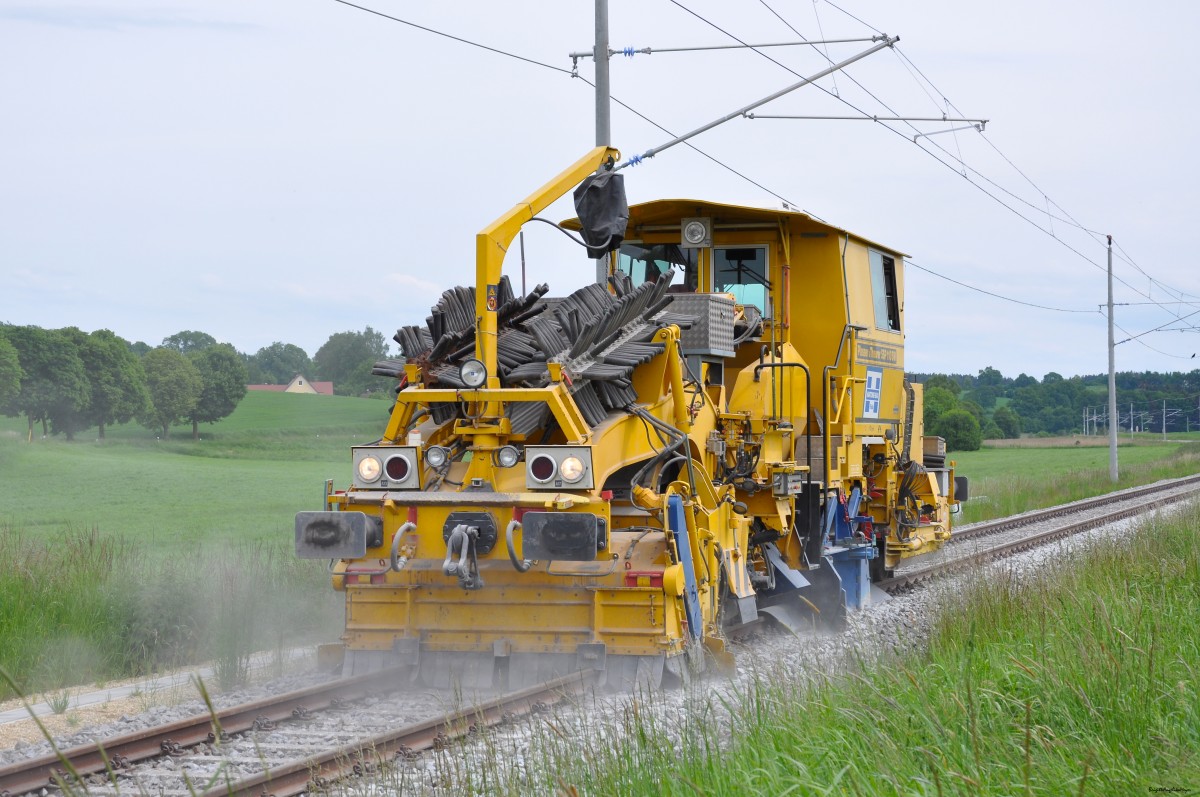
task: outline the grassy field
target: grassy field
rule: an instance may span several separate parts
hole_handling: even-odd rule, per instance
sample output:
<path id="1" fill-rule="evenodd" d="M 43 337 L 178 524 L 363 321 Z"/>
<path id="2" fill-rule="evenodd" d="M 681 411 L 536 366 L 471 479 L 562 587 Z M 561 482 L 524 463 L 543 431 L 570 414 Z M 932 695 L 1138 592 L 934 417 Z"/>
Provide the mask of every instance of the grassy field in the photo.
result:
<path id="1" fill-rule="evenodd" d="M 25 427 L 21 419 L 5 419 L 0 431 L 0 522 L 34 538 L 69 529 L 98 529 L 102 535 L 117 534 L 149 550 L 177 554 L 197 544 L 225 545 L 236 542 L 274 542 L 290 540 L 295 511 L 319 508 L 325 478 L 344 486 L 349 477 L 349 446 L 377 439 L 387 421 L 385 402 L 343 397 L 250 392 L 230 418 L 202 428 L 200 441 L 191 440 L 190 427 L 174 429 L 172 438 L 160 441 L 152 431 L 131 425 L 110 429 L 104 442 L 85 435 L 70 443 L 55 437 L 25 442 Z"/>
<path id="2" fill-rule="evenodd" d="M 1083 446 L 986 448 L 972 452 L 953 452 L 950 457 L 956 462 L 956 474 L 969 477 L 971 496 L 957 519 L 958 523 L 987 520 L 1066 502 L 1099 495 L 1110 491 L 1200 472 L 1200 445 L 1190 442 L 1172 443 L 1144 440 L 1134 444 L 1121 445 L 1118 450 L 1119 480 L 1114 486 L 1109 477 L 1107 449 Z"/>
<path id="3" fill-rule="evenodd" d="M 177 429 L 169 441 L 135 425 L 110 429 L 105 441 L 81 435 L 74 443 L 55 438 L 26 442 L 24 422 L 5 418 L 0 435 L 0 558 L 13 565 L 0 572 L 0 666 L 25 690 L 37 692 L 77 683 L 155 670 L 215 656 L 230 682 L 236 682 L 249 650 L 317 634 L 329 641 L 340 630 L 341 600 L 330 588 L 323 562 L 297 561 L 292 554 L 293 518 L 297 510 L 320 508 L 325 478 L 344 487 L 349 477 L 349 446 L 377 439 L 386 422 L 386 403 L 352 398 L 252 392 L 229 419 L 202 429 L 200 441 L 190 440 L 190 427 Z M 0 698 L 10 691 L 0 683 Z"/>

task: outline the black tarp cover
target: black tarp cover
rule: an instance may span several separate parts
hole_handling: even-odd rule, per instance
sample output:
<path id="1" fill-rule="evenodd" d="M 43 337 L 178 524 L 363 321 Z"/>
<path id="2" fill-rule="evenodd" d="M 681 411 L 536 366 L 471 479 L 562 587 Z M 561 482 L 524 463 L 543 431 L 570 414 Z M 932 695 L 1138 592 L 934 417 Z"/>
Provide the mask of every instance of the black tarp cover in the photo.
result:
<path id="1" fill-rule="evenodd" d="M 613 171 L 602 171 L 587 178 L 575 189 L 573 196 L 575 209 L 582 226 L 582 235 L 588 246 L 589 257 L 599 259 L 608 252 L 619 248 L 625 236 L 629 213 L 623 181 L 623 176 Z"/>

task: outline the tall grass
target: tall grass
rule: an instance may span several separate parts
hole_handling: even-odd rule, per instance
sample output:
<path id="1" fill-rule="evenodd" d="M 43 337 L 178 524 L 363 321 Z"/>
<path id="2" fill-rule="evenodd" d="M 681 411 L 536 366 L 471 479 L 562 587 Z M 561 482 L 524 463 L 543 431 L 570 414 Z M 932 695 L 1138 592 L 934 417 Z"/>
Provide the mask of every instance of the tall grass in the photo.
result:
<path id="1" fill-rule="evenodd" d="M 1151 483 L 1158 480 L 1193 475 L 1200 471 L 1200 446 L 1189 443 L 1166 449 L 1156 446 L 1121 448 L 1120 454 L 1119 482 L 1110 482 L 1106 452 L 1096 453 L 1098 449 L 1082 450 L 999 449 L 957 455 L 956 473 L 970 478 L 970 498 L 955 522 L 962 523 L 989 520 L 1071 501 L 1098 496 L 1111 491 Z M 973 470 L 978 467 L 986 473 L 980 477 L 973 477 Z M 1103 464 L 1080 464 L 1085 461 Z"/>
<path id="2" fill-rule="evenodd" d="M 766 672 L 732 697 L 715 698 L 703 683 L 689 693 L 686 708 L 654 708 L 652 696 L 626 700 L 623 714 L 583 711 L 586 721 L 559 716 L 537 722 L 533 739 L 493 737 L 480 755 L 447 752 L 454 762 L 434 785 L 440 793 L 691 795 L 1120 795 L 1195 789 L 1200 782 L 1200 657 L 1200 510 L 1193 508 L 1170 522 L 1150 522 L 1125 539 L 1100 545 L 1084 561 L 1021 581 L 1012 575 L 977 585 L 940 619 L 927 650 L 862 662 L 839 671 Z"/>
<path id="3" fill-rule="evenodd" d="M 249 544 L 219 549 L 197 543 L 187 557 L 152 557 L 124 537 L 100 535 L 96 529 L 69 529 L 54 536 L 33 538 L 10 526 L 0 526 L 0 557 L 9 564 L 0 574 L 0 665 L 27 695 L 95 680 L 131 676 L 215 658 L 221 685 L 228 686 L 244 678 L 249 653 L 323 633 L 327 637 L 340 626 L 339 602 L 329 588 L 324 569 L 314 563 L 297 561 L 285 547 Z"/>

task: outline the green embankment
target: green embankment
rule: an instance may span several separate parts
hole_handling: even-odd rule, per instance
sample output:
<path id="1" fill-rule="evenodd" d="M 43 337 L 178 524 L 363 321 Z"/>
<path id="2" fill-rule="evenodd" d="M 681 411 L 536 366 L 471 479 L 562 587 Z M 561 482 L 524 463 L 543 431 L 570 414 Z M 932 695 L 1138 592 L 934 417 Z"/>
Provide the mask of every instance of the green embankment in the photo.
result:
<path id="1" fill-rule="evenodd" d="M 1020 584 L 1011 579 L 980 583 L 940 619 L 927 652 L 889 655 L 808 684 L 784 668 L 770 672 L 732 701 L 715 702 L 700 692 L 684 716 L 672 711 L 659 720 L 632 700 L 622 720 L 577 734 L 542 727 L 526 757 L 534 764 L 513 774 L 470 768 L 458 776 L 495 792 L 648 795 L 997 795 L 1129 795 L 1153 793 L 1193 793 L 1200 783 L 1200 541 L 1200 509 L 1192 507 L 1168 521 L 1149 521 L 1137 531 Z"/>

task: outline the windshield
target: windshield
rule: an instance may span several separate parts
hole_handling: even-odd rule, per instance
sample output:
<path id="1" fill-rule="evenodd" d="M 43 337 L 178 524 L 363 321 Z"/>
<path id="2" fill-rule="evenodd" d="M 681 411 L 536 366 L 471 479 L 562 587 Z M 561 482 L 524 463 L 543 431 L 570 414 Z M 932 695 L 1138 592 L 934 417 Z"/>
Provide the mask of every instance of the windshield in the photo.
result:
<path id="1" fill-rule="evenodd" d="M 648 246 L 634 243 L 626 243 L 621 246 L 618 257 L 617 268 L 630 277 L 633 287 L 655 279 L 675 267 L 684 274 L 683 285 L 687 290 L 695 291 L 697 286 L 697 271 L 695 265 L 695 250 L 682 250 L 677 244 L 660 244 Z"/>

